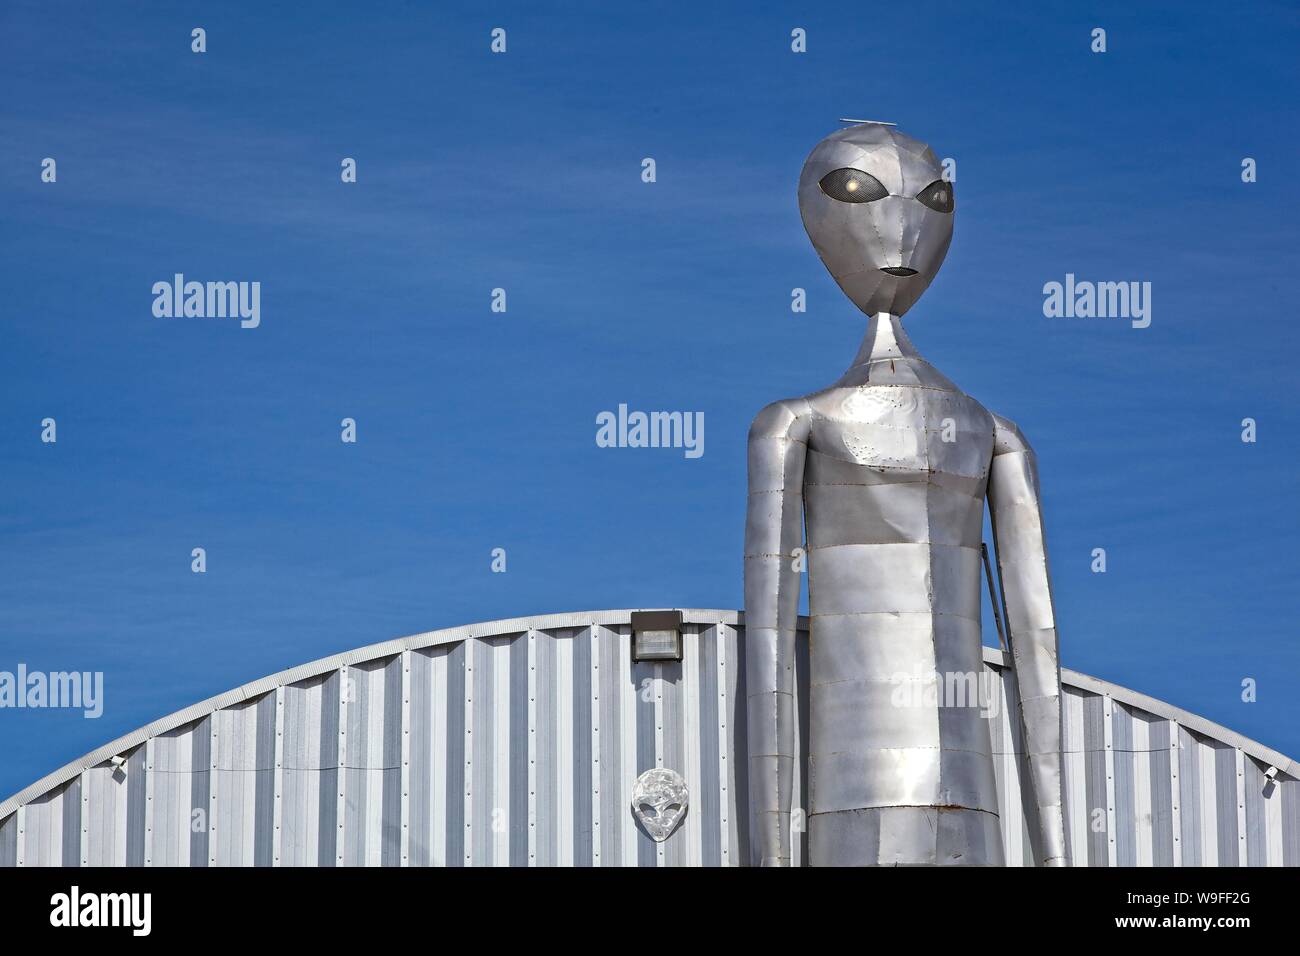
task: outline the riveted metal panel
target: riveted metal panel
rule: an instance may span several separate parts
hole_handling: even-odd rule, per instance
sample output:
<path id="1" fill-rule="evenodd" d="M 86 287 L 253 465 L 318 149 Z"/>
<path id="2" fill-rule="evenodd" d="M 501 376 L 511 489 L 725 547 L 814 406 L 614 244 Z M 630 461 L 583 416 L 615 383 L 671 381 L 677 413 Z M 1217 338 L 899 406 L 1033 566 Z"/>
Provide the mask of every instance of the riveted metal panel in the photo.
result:
<path id="1" fill-rule="evenodd" d="M 410 674 L 408 680 L 409 713 L 408 836 L 408 866 L 433 866 L 435 830 L 440 831 L 445 840 L 445 791 L 440 785 L 446 778 L 445 764 L 439 769 L 434 769 L 434 739 L 445 741 L 444 733 L 446 697 L 444 692 L 435 698 L 443 705 L 441 714 L 435 704 L 433 655 L 437 653 L 445 660 L 445 650 L 437 650 L 409 651 Z M 436 824 L 438 804 L 442 804 L 441 825 Z"/>
<path id="2" fill-rule="evenodd" d="M 272 744 L 272 794 L 270 847 L 271 853 L 271 866 L 278 867 L 283 866 L 283 820 L 285 777 L 284 771 L 285 711 L 286 692 L 284 686 L 276 686 L 270 696 L 272 700 L 274 733 Z"/>
<path id="3" fill-rule="evenodd" d="M 275 820 L 274 809 L 276 782 L 277 694 L 273 691 L 258 698 L 254 706 L 254 722 L 256 729 L 253 758 L 254 800 L 252 825 L 253 833 L 253 865 L 269 867 L 273 865 L 275 853 Z"/>
<path id="4" fill-rule="evenodd" d="M 693 782 L 689 785 L 695 798 L 695 815 L 688 812 L 689 824 L 683 817 L 683 824 L 690 826 L 682 834 L 680 844 L 685 852 L 684 865 L 700 867 L 703 861 L 704 831 L 714 822 L 700 813 L 698 800 L 700 789 L 708 778 L 705 774 L 702 757 L 702 738 L 700 718 L 700 693 L 699 624 L 687 624 L 682 627 L 683 641 L 690 644 L 690 649 L 684 651 L 681 667 L 683 678 L 680 698 L 681 738 L 683 749 L 680 761 L 675 766 L 686 780 Z"/>
<path id="5" fill-rule="evenodd" d="M 13 832 L 17 840 L 21 829 L 21 854 L 24 866 L 55 866 L 64 862 L 64 841 L 66 832 L 64 824 L 65 808 L 68 802 L 66 787 L 59 787 L 26 805 L 21 828 L 17 826 L 16 817 L 11 817 L 15 822 Z M 73 830 L 74 849 L 79 845 Z"/>
<path id="6" fill-rule="evenodd" d="M 747 651 L 743 627 L 733 631 L 734 643 L 728 645 L 729 658 L 733 663 L 730 672 L 728 702 L 731 724 L 731 730 L 728 741 L 733 758 L 730 762 L 733 786 L 733 828 L 736 859 L 740 865 L 759 865 L 759 848 L 755 838 L 753 816 L 751 809 L 748 751 L 747 747 L 748 729 L 748 710 L 746 704 Z"/>
<path id="7" fill-rule="evenodd" d="M 149 768 L 152 795 L 152 840 L 148 855 L 153 866 L 189 866 L 193 842 L 192 829 L 196 822 L 206 826 L 207 802 L 206 788 L 202 792 L 202 803 L 196 804 L 193 760 L 195 748 L 193 738 L 196 725 L 192 724 L 168 730 L 152 739 L 152 764 Z M 195 822 L 194 813 L 196 806 L 201 812 L 201 819 Z"/>
<path id="8" fill-rule="evenodd" d="M 1176 865 L 1174 853 L 1175 820 L 1171 742 L 1174 726 L 1170 721 L 1151 715 L 1142 715 L 1146 725 L 1149 762 L 1151 856 L 1146 865 L 1166 867 Z"/>
<path id="9" fill-rule="evenodd" d="M 1107 780 L 1108 774 L 1106 715 L 1106 702 L 1103 696 L 1093 695 L 1084 699 L 1083 741 L 1085 750 L 1086 803 L 1083 808 L 1088 824 L 1087 860 L 1089 866 L 1107 866 L 1110 841 Z"/>
<path id="10" fill-rule="evenodd" d="M 572 865 L 583 867 L 592 865 L 594 851 L 593 832 L 598 826 L 593 810 L 593 764 L 596 758 L 592 746 L 593 709 L 591 705 L 592 689 L 591 683 L 592 645 L 590 629 L 586 628 L 569 636 L 571 672 L 568 684 L 572 689 L 573 706 L 571 728 L 573 745 L 572 828 Z"/>
<path id="11" fill-rule="evenodd" d="M 513 645 L 527 636 L 515 636 L 477 640 L 473 642 L 466 674 L 472 688 L 472 720 L 467 742 L 472 744 L 469 802 L 471 809 L 468 833 L 471 844 L 469 863 L 476 866 L 508 866 L 512 827 L 510 798 L 512 762 L 511 726 L 514 711 L 524 707 L 525 701 L 514 697 L 511 691 Z M 527 745 L 522 738 L 518 744 Z"/>
<path id="12" fill-rule="evenodd" d="M 142 745 L 135 748 L 128 757 L 125 766 L 127 790 L 127 829 L 126 866 L 141 867 L 145 866 L 146 848 L 146 780 L 147 748 Z"/>
<path id="13" fill-rule="evenodd" d="M 128 813 L 127 775 L 108 761 L 83 773 L 83 807 L 89 805 L 90 813 L 83 812 L 84 847 L 83 866 L 125 866 L 127 858 L 126 836 Z"/>
<path id="14" fill-rule="evenodd" d="M 494 802 L 493 771 L 497 759 L 495 726 L 498 722 L 497 707 L 503 708 L 499 720 L 509 720 L 509 700 L 499 700 L 495 692 L 495 672 L 498 665 L 496 649 L 501 646 L 499 641 L 476 640 L 467 643 L 466 677 L 468 710 L 466 744 L 468 751 L 467 767 L 466 814 L 469 825 L 466 830 L 467 849 L 465 865 L 482 866 L 495 864 L 493 830 L 502 825 L 501 810 Z"/>
<path id="15" fill-rule="evenodd" d="M 211 720 L 211 780 L 208 859 L 211 866 L 248 866 L 254 864 L 257 832 L 257 789 L 260 775 L 273 769 L 269 753 L 262 751 L 263 763 L 259 764 L 258 738 L 267 732 L 267 723 L 274 733 L 274 714 L 259 705 L 259 701 L 244 701 L 213 714 Z"/>
<path id="16" fill-rule="evenodd" d="M 331 831 L 334 824 L 333 775 L 325 782 L 336 758 L 337 736 L 333 731 L 337 722 L 337 682 L 336 671 L 283 687 L 281 799 L 280 861 L 282 866 L 332 865 L 333 843 L 322 853 L 322 831 Z"/>
<path id="17" fill-rule="evenodd" d="M 187 739 L 190 749 L 191 822 L 189 826 L 189 865 L 203 867 L 209 866 L 209 836 L 212 792 L 211 787 L 211 730 L 212 714 L 196 722 L 190 729 Z M 86 801 L 84 797 L 86 778 L 83 774 L 83 818 L 85 814 Z M 87 829 L 83 821 L 83 840 Z"/>
<path id="18" fill-rule="evenodd" d="M 658 664 L 651 662 L 635 662 L 630 664 L 632 684 L 636 695 L 634 706 L 635 734 L 635 767 L 638 776 L 645 771 L 660 765 L 661 758 L 657 749 L 657 742 L 661 737 L 661 728 L 657 723 L 657 715 L 661 710 L 661 690 Z M 640 825 L 636 823 L 636 865 L 652 867 L 659 865 L 659 847 L 652 838 Z"/>
<path id="19" fill-rule="evenodd" d="M 517 692 L 518 684 L 520 652 L 526 653 L 526 634 L 485 642 L 493 647 L 491 678 L 491 696 L 494 721 L 491 744 L 492 766 L 490 797 L 492 812 L 490 863 L 495 866 L 508 866 L 511 862 L 511 852 L 517 841 L 516 834 L 523 835 L 519 828 L 526 824 L 526 810 L 518 812 L 514 794 L 515 788 L 526 788 L 526 775 L 519 777 L 521 753 L 526 760 L 526 736 L 515 736 L 513 732 L 520 717 L 526 722 L 526 698 Z"/>
<path id="20" fill-rule="evenodd" d="M 598 733 L 600 777 L 593 791 L 593 800 L 599 801 L 599 866 L 624 866 L 624 849 L 633 826 L 630 814 L 623 811 L 630 804 L 633 781 L 628 781 L 624 751 L 635 743 L 625 732 L 623 720 L 623 699 L 630 691 L 628 673 L 624 668 L 624 654 L 629 640 L 616 628 L 598 625 L 596 629 L 597 657 L 593 670 L 594 702 L 598 715 Z"/>
<path id="21" fill-rule="evenodd" d="M 508 834 L 505 841 L 505 862 L 512 866 L 525 866 L 529 864 L 529 753 L 529 635 L 525 633 L 511 640 L 505 678 L 511 703 L 508 722 L 504 726 L 508 743 L 509 771 L 508 775 L 509 787 L 498 796 L 507 811 Z"/>
<path id="22" fill-rule="evenodd" d="M 467 678 L 467 665 L 469 649 L 475 642 L 467 639 L 453 647 L 446 659 L 446 683 L 447 707 L 445 764 L 446 768 L 445 800 L 446 814 L 443 854 L 444 866 L 466 866 L 467 829 L 470 824 L 466 811 L 467 762 L 472 758 L 466 717 L 473 703 L 466 689 L 471 686 Z"/>
<path id="23" fill-rule="evenodd" d="M 620 745 L 620 763 L 616 778 L 620 785 L 617 800 L 621 801 L 621 808 L 616 804 L 612 810 L 621 820 L 619 846 L 620 865 L 630 867 L 639 865 L 639 842 L 642 836 L 633 815 L 626 811 L 631 804 L 635 782 L 641 772 L 638 766 L 637 690 L 632 659 L 632 628 L 617 627 L 614 631 L 612 654 L 617 656 L 618 666 L 611 682 L 618 695 L 617 715 Z"/>
<path id="24" fill-rule="evenodd" d="M 1300 866 L 1300 779 L 1285 779 L 1280 777 L 1279 782 L 1275 784 L 1275 791 L 1280 790 L 1281 807 L 1280 816 L 1283 849 L 1282 858 L 1282 866 Z M 1275 792 L 1271 799 L 1277 799 L 1279 795 Z"/>
<path id="25" fill-rule="evenodd" d="M 452 706 L 452 692 L 449 687 L 451 655 L 460 645 L 421 649 L 411 652 L 411 720 L 409 816 L 411 834 L 409 864 L 413 866 L 446 865 L 448 860 L 450 778 L 454 767 L 459 768 L 461 758 L 458 748 L 453 758 L 450 744 L 454 737 L 449 730 L 452 711 L 463 721 L 463 705 L 458 698 Z M 460 669 L 458 656 L 455 669 Z"/>
<path id="26" fill-rule="evenodd" d="M 677 770 L 685 776 L 687 741 L 685 686 L 683 662 L 662 662 L 658 664 L 662 722 L 662 766 Z M 691 857 L 691 847 L 696 829 L 695 815 L 688 811 L 671 839 L 662 844 L 664 866 L 687 866 Z M 685 632 L 682 640 L 688 640 Z M 688 787 L 694 783 L 688 779 Z"/>
<path id="27" fill-rule="evenodd" d="M 63 807 L 62 865 L 70 867 L 80 866 L 81 850 L 81 820 L 83 805 L 81 797 L 81 778 L 79 774 L 69 781 L 64 792 Z"/>
<path id="28" fill-rule="evenodd" d="M 1204 830 L 1202 819 L 1206 812 L 1214 816 L 1212 806 L 1206 811 L 1202 795 L 1201 759 L 1203 749 L 1192 733 L 1185 728 L 1179 728 L 1180 821 L 1181 825 L 1182 866 L 1193 866 L 1214 865 L 1203 861 L 1202 837 Z"/>
<path id="29" fill-rule="evenodd" d="M 1245 803 L 1244 812 L 1246 835 L 1247 858 L 1243 865 L 1256 866 L 1269 866 L 1268 841 L 1268 820 L 1266 807 L 1264 770 L 1254 761 L 1246 757 L 1243 766 L 1244 773 L 1243 790 Z"/>
<path id="30" fill-rule="evenodd" d="M 325 867 L 338 866 L 344 862 L 342 841 L 346 810 L 343 771 L 347 753 L 347 710 L 356 697 L 355 680 L 349 665 L 344 665 L 327 677 L 322 688 L 321 707 L 320 744 L 322 773 L 320 779 L 320 807 L 317 853 L 318 865 Z"/>
<path id="31" fill-rule="evenodd" d="M 1242 805 L 1239 794 L 1237 761 L 1238 751 L 1234 748 L 1206 741 L 1206 745 L 1212 748 L 1216 804 L 1218 855 L 1217 866 L 1243 866 L 1245 861 L 1240 858 L 1239 845 L 1241 833 L 1239 825 L 1238 812 Z"/>
<path id="32" fill-rule="evenodd" d="M 1073 866 L 1089 866 L 1090 831 L 1087 794 L 1088 758 L 1085 741 L 1085 702 L 1087 695 L 1074 688 L 1064 687 L 1062 694 L 1062 731 L 1063 793 L 1067 842 Z"/>
<path id="33" fill-rule="evenodd" d="M 1111 715 L 1111 742 L 1114 801 L 1114 826 L 1115 864 L 1119 866 L 1135 866 L 1138 862 L 1137 831 L 1136 823 L 1138 800 L 1136 774 L 1140 758 L 1134 752 L 1134 718 L 1122 704 L 1113 704 Z"/>
<path id="34" fill-rule="evenodd" d="M 401 666 L 400 655 L 359 663 L 348 666 L 346 686 L 348 698 L 342 712 L 345 720 L 343 767 L 343 864 L 349 866 L 397 865 L 400 860 L 400 834 Z"/>
<path id="35" fill-rule="evenodd" d="M 703 824 L 701 865 L 718 866 L 722 864 L 723 828 L 726 815 L 719 799 L 726 791 L 716 782 L 721 780 L 724 769 L 721 757 L 722 738 L 709 730 L 718 726 L 720 709 L 718 660 L 720 649 L 719 626 L 702 630 L 700 639 L 686 648 L 686 653 L 695 653 L 697 661 L 699 689 L 700 758 L 702 770 L 696 802 Z"/>
<path id="36" fill-rule="evenodd" d="M 17 866 L 18 823 L 16 811 L 0 821 L 0 866 L 11 867 Z"/>
<path id="37" fill-rule="evenodd" d="M 559 643 L 553 632 L 536 630 L 534 634 L 535 698 L 534 718 L 536 729 L 533 761 L 535 831 L 533 864 L 539 866 L 556 866 L 561 864 L 561 835 L 565 814 L 564 783 L 573 779 L 566 767 L 566 755 L 570 752 L 571 738 L 561 732 L 559 684 Z"/>
<path id="38" fill-rule="evenodd" d="M 384 709 L 381 723 L 382 733 L 382 760 L 381 815 L 379 865 L 400 866 L 402 862 L 403 780 L 402 768 L 403 754 L 403 657 L 396 654 L 384 669 Z"/>
<path id="39" fill-rule="evenodd" d="M 739 758 L 733 759 L 732 725 L 736 720 L 732 702 L 735 698 L 734 662 L 737 657 L 735 648 L 736 632 L 734 627 L 720 621 L 715 626 L 715 641 L 713 646 L 716 653 L 718 708 L 719 797 L 720 819 L 720 854 L 722 866 L 743 864 L 745 849 L 737 828 L 735 801 L 736 794 L 734 764 Z"/>

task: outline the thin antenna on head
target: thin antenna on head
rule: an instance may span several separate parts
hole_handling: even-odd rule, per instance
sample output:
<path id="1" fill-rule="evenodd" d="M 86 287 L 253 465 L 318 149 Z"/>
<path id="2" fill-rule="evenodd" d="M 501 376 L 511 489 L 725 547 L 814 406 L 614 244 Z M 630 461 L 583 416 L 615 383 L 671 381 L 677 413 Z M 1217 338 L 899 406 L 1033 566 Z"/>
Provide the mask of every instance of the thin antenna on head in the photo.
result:
<path id="1" fill-rule="evenodd" d="M 897 123 L 861 119 L 843 118 L 839 118 L 840 122 L 863 125 L 872 125 L 897 126 Z"/>

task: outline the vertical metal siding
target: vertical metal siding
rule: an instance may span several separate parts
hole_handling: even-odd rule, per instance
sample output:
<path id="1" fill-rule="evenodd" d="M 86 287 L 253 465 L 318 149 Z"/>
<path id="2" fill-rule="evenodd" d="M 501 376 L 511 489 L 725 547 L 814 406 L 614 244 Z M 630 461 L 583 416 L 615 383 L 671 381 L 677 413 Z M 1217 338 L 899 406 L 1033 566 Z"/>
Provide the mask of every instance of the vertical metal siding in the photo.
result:
<path id="1" fill-rule="evenodd" d="M 581 867 L 591 866 L 593 857 L 592 832 L 597 826 L 593 817 L 592 790 L 592 777 L 594 757 L 592 751 L 591 662 L 592 648 L 589 629 L 561 637 L 562 646 L 567 646 L 569 653 L 562 656 L 562 669 L 567 662 L 572 669 L 564 683 L 571 688 L 572 715 L 570 725 L 572 736 L 572 765 L 569 771 L 573 775 L 572 800 L 572 832 L 574 842 L 570 864 Z M 567 812 L 562 804 L 561 813 Z"/>
<path id="2" fill-rule="evenodd" d="M 466 862 L 466 830 L 469 824 L 466 814 L 466 799 L 467 761 L 472 756 L 467 735 L 466 717 L 472 706 L 471 696 L 466 694 L 468 653 L 475 641 L 470 640 L 455 645 L 445 661 L 446 732 L 442 739 L 445 744 L 445 764 L 446 770 L 444 831 L 443 838 L 443 863 L 447 866 L 464 866 Z"/>
<path id="3" fill-rule="evenodd" d="M 496 633 L 484 625 L 463 641 L 377 654 L 237 700 L 128 748 L 124 770 L 105 762 L 83 770 L 0 821 L 0 865 L 304 866 L 495 865 L 752 865 L 745 743 L 743 628 L 730 623 L 690 623 L 684 629 L 684 661 L 632 664 L 630 625 L 605 615 L 599 623 L 574 618 L 563 626 Z M 1300 865 L 1300 782 L 1283 774 L 1266 786 L 1265 765 L 1235 747 L 1081 686 L 1066 686 L 1063 698 L 1063 749 L 1067 832 L 1074 865 Z M 1008 864 L 1033 864 L 1036 826 L 1025 775 L 1014 674 L 989 664 L 998 706 L 990 731 Z M 631 814 L 631 788 L 640 773 L 657 765 L 681 772 L 690 790 L 689 810 L 668 842 L 655 843 Z M 809 648 L 804 634 L 796 658 L 797 747 L 807 751 Z M 798 760 L 795 859 L 806 859 L 807 774 Z"/>
<path id="4" fill-rule="evenodd" d="M 1150 770 L 1149 774 L 1151 793 L 1151 857 L 1148 865 L 1164 867 L 1176 865 L 1174 850 L 1175 827 L 1173 778 L 1174 766 L 1171 743 L 1174 726 L 1173 722 L 1162 718 L 1153 718 L 1147 722 Z"/>
<path id="5" fill-rule="evenodd" d="M 350 866 L 398 865 L 400 858 L 400 802 L 395 798 L 400 782 L 401 691 L 400 687 L 402 662 L 399 655 L 383 659 L 355 664 L 348 668 L 347 697 L 342 712 L 345 725 L 341 739 L 345 741 L 341 765 L 343 804 L 343 864 Z"/>
<path id="6" fill-rule="evenodd" d="M 725 769 L 721 755 L 722 738 L 710 729 L 719 726 L 720 699 L 718 658 L 719 654 L 718 627 L 700 629 L 700 637 L 686 652 L 696 654 L 699 679 L 700 735 L 700 761 L 705 769 L 701 776 L 694 802 L 702 819 L 714 822 L 704 833 L 701 865 L 715 867 L 722 864 L 722 848 L 727 815 L 721 803 Z M 630 650 L 630 640 L 624 643 Z M 633 777 L 641 771 L 638 767 Z"/>
<path id="7" fill-rule="evenodd" d="M 1246 850 L 1248 866 L 1267 866 L 1269 857 L 1266 832 L 1266 801 L 1263 794 L 1265 783 L 1262 768 L 1258 766 L 1254 760 L 1245 757 L 1244 764 L 1245 779 L 1243 791 L 1245 796 Z"/>
<path id="8" fill-rule="evenodd" d="M 24 865 L 35 865 L 35 861 L 42 860 L 60 861 L 66 859 L 63 848 L 65 833 L 64 816 L 67 788 L 61 788 L 35 799 L 24 807 L 25 812 L 22 824 L 22 843 Z M 14 863 L 17 863 L 18 832 L 19 828 L 16 813 L 6 821 L 14 838 Z"/>
<path id="9" fill-rule="evenodd" d="M 463 645 L 416 650 L 411 653 L 410 713 L 411 721 L 409 814 L 411 830 L 409 860 L 411 866 L 459 864 L 460 842 L 456 843 L 454 858 L 449 858 L 448 845 L 453 825 L 457 839 L 461 836 L 460 811 L 451 819 L 448 808 L 463 801 L 463 759 L 459 751 L 453 753 L 449 743 L 458 737 L 451 729 L 454 714 L 457 729 L 463 725 L 464 706 L 455 687 L 463 687 L 463 677 L 452 683 L 450 676 L 453 663 L 459 675 L 463 656 Z"/>
<path id="10" fill-rule="evenodd" d="M 1085 761 L 1085 804 L 1076 811 L 1071 807 L 1071 813 L 1082 812 L 1088 831 L 1086 861 L 1089 866 L 1108 866 L 1109 822 L 1107 791 L 1107 759 L 1105 739 L 1105 701 L 1100 695 L 1085 695 L 1082 710 L 1082 722 L 1079 730 Z"/>
<path id="11" fill-rule="evenodd" d="M 1192 734 L 1184 728 L 1179 728 L 1179 738 L 1181 825 L 1182 861 L 1184 866 L 1196 866 L 1209 865 L 1202 861 L 1202 825 L 1201 776 L 1200 769 L 1201 749 Z"/>
<path id="12" fill-rule="evenodd" d="M 134 748 L 126 763 L 127 809 L 127 834 L 126 865 L 141 867 L 145 865 L 146 829 L 146 807 L 147 801 L 145 792 L 147 748 L 143 745 Z"/>
<path id="13" fill-rule="evenodd" d="M 189 865 L 203 867 L 209 866 L 209 835 L 212 793 L 211 786 L 211 715 L 196 722 L 188 736 L 190 751 L 190 762 L 191 816 L 188 827 L 189 833 Z M 86 803 L 83 794 L 83 816 Z M 83 820 L 83 834 L 87 831 Z"/>
<path id="14" fill-rule="evenodd" d="M 18 841 L 18 814 L 15 812 L 0 822 L 0 866 L 11 867 L 16 867 L 18 859 L 17 853 Z"/>
<path id="15" fill-rule="evenodd" d="M 1272 788 L 1271 800 L 1281 799 L 1280 821 L 1283 847 L 1283 866 L 1300 866 L 1300 780 L 1279 778 Z"/>
<path id="16" fill-rule="evenodd" d="M 1139 761 L 1135 760 L 1134 745 L 1134 719 L 1126 708 L 1112 702 L 1111 727 L 1111 741 L 1115 831 L 1112 835 L 1114 839 L 1116 866 L 1138 866 L 1138 829 L 1137 825 L 1138 802 L 1136 774 Z"/>
<path id="17" fill-rule="evenodd" d="M 506 796 L 508 828 L 508 843 L 505 861 L 511 866 L 525 866 L 529 863 L 530 827 L 529 802 L 530 789 L 529 756 L 530 752 L 529 649 L 530 634 L 524 633 L 510 644 L 508 676 L 508 693 L 511 701 L 510 720 L 502 726 L 509 743 L 509 777 L 511 784 Z"/>
<path id="18" fill-rule="evenodd" d="M 1085 694 L 1077 689 L 1064 687 L 1062 699 L 1062 756 L 1063 762 L 1062 785 L 1066 810 L 1065 819 L 1068 850 L 1073 866 L 1089 866 L 1090 838 L 1087 792 L 1087 754 L 1084 739 Z"/>
<path id="19" fill-rule="evenodd" d="M 86 771 L 83 776 L 83 866 L 126 866 L 127 795 L 126 776 L 117 768 L 107 763 Z M 87 804 L 91 811 L 87 814 L 84 809 Z"/>
<path id="20" fill-rule="evenodd" d="M 152 739 L 152 764 L 149 768 L 152 785 L 152 839 L 148 854 L 153 866 L 188 866 L 190 861 L 193 779 L 192 764 L 194 724 L 159 735 Z"/>
<path id="21" fill-rule="evenodd" d="M 1238 753 L 1235 749 L 1215 742 L 1205 741 L 1205 745 L 1213 751 L 1213 768 L 1216 803 L 1218 850 L 1218 866 L 1244 865 L 1245 861 L 1239 858 L 1239 829 L 1238 812 L 1239 806 L 1236 759 Z"/>
<path id="22" fill-rule="evenodd" d="M 559 849 L 562 826 L 560 751 L 561 745 L 558 688 L 558 642 L 540 633 L 535 636 L 534 663 L 537 671 L 534 686 L 536 699 L 533 711 L 536 725 L 534 784 L 535 829 L 533 865 L 554 866 L 562 864 Z"/>
<path id="23" fill-rule="evenodd" d="M 324 712 L 326 702 L 326 678 L 321 677 L 285 687 L 283 693 L 281 776 L 281 792 L 280 865 L 285 866 L 317 865 L 320 860 L 319 849 L 325 755 L 322 751 Z"/>
<path id="24" fill-rule="evenodd" d="M 631 664 L 631 679 L 636 697 L 633 716 L 635 729 L 632 749 L 635 753 L 635 766 L 639 768 L 655 766 L 659 735 L 656 715 L 661 705 L 661 690 L 657 676 L 658 665 L 645 662 Z M 656 842 L 638 826 L 636 830 L 636 865 L 651 867 L 658 865 L 659 850 Z"/>
<path id="25" fill-rule="evenodd" d="M 277 711 L 277 693 L 271 692 L 257 700 L 255 716 L 257 732 L 254 743 L 254 806 L 253 810 L 254 844 L 253 865 L 267 867 L 274 865 L 275 822 L 274 807 L 278 775 L 276 753 L 276 744 L 279 733 Z"/>
<path id="26" fill-rule="evenodd" d="M 223 866 L 254 865 L 257 835 L 257 790 L 261 772 L 273 769 L 268 758 L 266 765 L 259 765 L 258 737 L 266 732 L 268 721 L 274 733 L 274 717 L 255 701 L 247 701 L 213 713 L 211 720 L 211 780 L 208 857 L 210 865 Z"/>
<path id="27" fill-rule="evenodd" d="M 494 791 L 492 774 L 495 748 L 494 723 L 498 707 L 502 710 L 501 719 L 508 720 L 510 701 L 498 699 L 494 685 L 494 648 L 501 645 L 496 641 L 473 641 L 467 649 L 466 679 L 470 704 L 466 745 L 473 748 L 467 763 L 468 785 L 465 796 L 469 825 L 467 832 L 468 847 L 466 865 L 483 866 L 494 862 L 492 847 L 494 828 L 501 826 L 500 809 L 493 804 Z"/>
<path id="28" fill-rule="evenodd" d="M 685 759 L 685 729 L 683 725 L 683 663 L 665 663 L 656 664 L 659 694 L 662 704 L 660 717 L 662 725 L 662 740 L 660 765 L 674 769 L 686 778 L 688 787 L 695 788 L 698 784 L 687 776 L 688 770 Z M 664 843 L 661 866 L 683 866 L 689 862 L 689 845 L 697 829 L 696 815 L 688 811 L 672 838 Z M 689 638 L 683 633 L 683 641 Z"/>
<path id="29" fill-rule="evenodd" d="M 745 703 L 745 683 L 747 668 L 746 646 L 743 628 L 737 627 L 734 631 L 734 643 L 728 643 L 729 658 L 735 662 L 730 674 L 731 688 L 728 704 L 728 710 L 733 729 L 728 742 L 734 756 L 731 762 L 734 786 L 733 814 L 735 839 L 731 859 L 733 863 L 753 864 L 757 848 L 750 809 L 749 764 L 747 746 L 747 707 Z"/>

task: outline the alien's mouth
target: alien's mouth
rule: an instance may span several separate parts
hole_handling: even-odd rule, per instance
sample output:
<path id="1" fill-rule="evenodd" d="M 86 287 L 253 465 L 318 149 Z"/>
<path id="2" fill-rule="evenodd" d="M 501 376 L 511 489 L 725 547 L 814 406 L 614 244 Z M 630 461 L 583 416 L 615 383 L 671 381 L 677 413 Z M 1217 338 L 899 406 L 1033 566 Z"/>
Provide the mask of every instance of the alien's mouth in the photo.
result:
<path id="1" fill-rule="evenodd" d="M 882 268 L 880 271 L 895 277 L 909 277 L 917 275 L 917 270 L 904 267 L 891 267 L 887 268 Z"/>

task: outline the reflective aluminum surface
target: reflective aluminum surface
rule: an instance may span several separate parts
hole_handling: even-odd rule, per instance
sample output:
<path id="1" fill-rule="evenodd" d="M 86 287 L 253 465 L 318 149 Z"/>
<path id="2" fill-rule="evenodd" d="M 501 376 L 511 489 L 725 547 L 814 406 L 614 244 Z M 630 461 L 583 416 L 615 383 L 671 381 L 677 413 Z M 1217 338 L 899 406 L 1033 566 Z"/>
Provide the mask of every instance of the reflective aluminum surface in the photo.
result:
<path id="1" fill-rule="evenodd" d="M 1061 866 L 1066 856 L 1061 805 L 1060 684 L 1056 634 L 1033 454 L 1014 424 L 989 412 L 920 357 L 898 318 L 928 286 L 946 253 L 952 233 L 951 191 L 938 211 L 914 197 L 941 178 L 932 150 L 897 131 L 871 124 L 837 132 L 813 149 L 798 189 L 803 220 L 816 249 L 844 292 L 871 317 L 860 352 L 846 373 L 828 389 L 768 406 L 756 417 L 749 437 L 749 489 L 745 565 L 751 807 L 764 865 L 789 865 L 794 751 L 794 644 L 801 579 L 801 548 L 806 553 L 811 624 L 811 723 L 808 749 L 810 854 L 814 865 L 1001 865 L 1003 858 L 986 702 L 959 690 L 981 670 L 981 537 L 984 502 L 989 501 L 1035 797 L 1039 863 Z"/>

